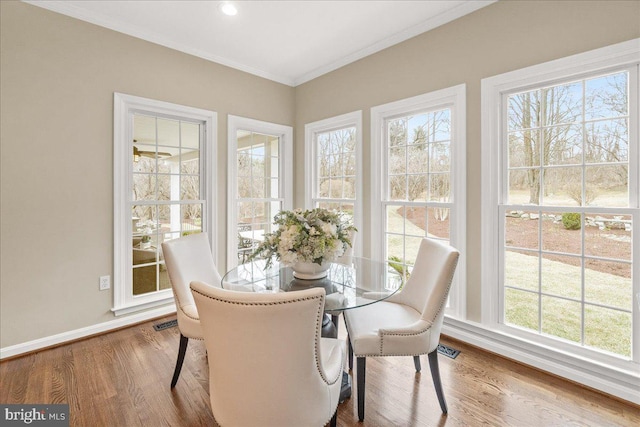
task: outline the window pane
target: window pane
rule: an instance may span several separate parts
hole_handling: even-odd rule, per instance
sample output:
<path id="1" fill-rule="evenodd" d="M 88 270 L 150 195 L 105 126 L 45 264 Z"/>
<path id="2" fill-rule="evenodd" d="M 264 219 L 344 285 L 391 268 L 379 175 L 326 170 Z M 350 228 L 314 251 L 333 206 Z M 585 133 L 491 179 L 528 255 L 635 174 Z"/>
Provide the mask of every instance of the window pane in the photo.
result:
<path id="1" fill-rule="evenodd" d="M 580 299 L 582 289 L 581 258 L 557 255 L 551 255 L 545 254 L 543 258 L 541 272 L 541 288 L 543 293 L 574 299 Z"/>
<path id="2" fill-rule="evenodd" d="M 508 131 L 516 130 L 527 129 L 538 127 L 539 123 L 538 121 L 540 104 L 539 100 L 540 96 L 539 91 L 534 91 L 530 92 L 526 92 L 509 96 L 508 101 Z"/>
<path id="3" fill-rule="evenodd" d="M 185 204 L 180 206 L 181 208 L 181 214 L 182 222 L 181 227 L 184 235 L 191 234 L 198 232 L 202 232 L 202 204 Z"/>
<path id="4" fill-rule="evenodd" d="M 629 141 L 628 134 L 628 123 L 626 119 L 617 119 L 615 120 L 606 120 L 589 123 L 586 124 L 585 155 L 585 163 L 591 163 L 618 162 L 628 162 Z"/>
<path id="5" fill-rule="evenodd" d="M 386 227 L 387 232 L 393 233 L 404 234 L 405 207 L 396 205 L 391 205 L 386 208 L 387 212 Z"/>
<path id="6" fill-rule="evenodd" d="M 167 201 L 172 200 L 172 196 L 175 194 L 172 194 L 172 177 L 177 180 L 178 177 L 174 175 L 173 176 L 167 175 L 157 175 L 156 179 L 157 185 L 157 193 L 155 198 L 156 200 Z M 176 193 L 175 196 L 179 196 Z"/>
<path id="7" fill-rule="evenodd" d="M 632 220 L 631 215 L 592 214 L 586 216 L 585 227 L 585 255 L 602 257 L 606 258 L 631 261 L 631 256 Z"/>
<path id="8" fill-rule="evenodd" d="M 181 144 L 182 148 L 187 148 L 196 150 L 196 151 L 200 149 L 200 125 L 195 123 L 181 122 Z"/>
<path id="9" fill-rule="evenodd" d="M 388 260 L 397 261 L 403 264 L 404 260 L 404 241 L 405 237 L 402 235 L 392 235 L 388 234 L 386 237 L 386 251 Z"/>
<path id="10" fill-rule="evenodd" d="M 544 192 L 541 198 L 545 206 L 580 206 L 582 199 L 582 167 L 560 167 L 554 168 L 543 169 L 543 180 Z"/>
<path id="11" fill-rule="evenodd" d="M 406 200 L 407 181 L 407 177 L 403 175 L 398 176 L 389 176 L 389 190 L 390 200 Z"/>
<path id="12" fill-rule="evenodd" d="M 345 177 L 343 181 L 342 182 L 342 193 L 341 197 L 344 198 L 349 198 L 353 199 L 356 197 L 355 188 L 355 184 L 356 180 L 355 177 L 351 176 L 352 177 Z"/>
<path id="13" fill-rule="evenodd" d="M 429 200 L 439 202 L 448 202 L 450 194 L 450 176 L 448 172 L 443 174 L 430 174 L 429 177 L 430 185 Z"/>
<path id="14" fill-rule="evenodd" d="M 415 174 L 424 173 L 428 172 L 429 167 L 428 144 L 419 144 L 417 145 L 411 145 L 407 147 L 407 173 Z"/>
<path id="15" fill-rule="evenodd" d="M 582 235 L 581 231 L 582 225 L 582 215 L 578 213 L 573 213 L 569 212 L 557 215 L 553 213 L 544 213 L 543 211 L 541 224 L 542 228 L 542 249 L 545 251 L 550 251 L 567 253 L 580 255 L 582 252 Z"/>
<path id="16" fill-rule="evenodd" d="M 541 302 L 542 306 L 542 333 L 579 343 L 581 342 L 581 325 L 582 321 L 581 304 L 578 302 L 545 296 L 542 296 Z"/>
<path id="17" fill-rule="evenodd" d="M 628 169 L 627 165 L 612 165 L 610 166 L 588 166 L 585 168 L 586 178 L 586 185 L 585 192 L 587 196 L 587 204 L 596 206 L 624 207 L 628 206 Z"/>
<path id="18" fill-rule="evenodd" d="M 408 189 L 407 187 L 409 201 L 426 201 L 427 195 L 428 175 L 409 175 L 407 177 L 407 181 Z"/>
<path id="19" fill-rule="evenodd" d="M 133 295 L 140 295 L 158 291 L 157 290 L 157 286 L 156 265 L 150 265 L 146 266 L 133 268 Z"/>
<path id="20" fill-rule="evenodd" d="M 541 90 L 542 97 L 541 112 L 543 120 L 543 126 L 551 126 L 559 124 L 572 123 L 576 121 L 582 113 L 582 83 L 578 82 L 559 85 L 547 88 Z"/>
<path id="21" fill-rule="evenodd" d="M 446 172 L 450 171 L 450 161 L 451 163 L 450 154 L 450 142 L 439 142 L 430 144 L 430 170 L 432 172 Z"/>
<path id="22" fill-rule="evenodd" d="M 399 147 L 390 147 L 389 152 L 388 164 L 389 174 L 396 174 L 405 172 L 407 167 L 406 162 L 406 149 L 403 145 Z"/>
<path id="23" fill-rule="evenodd" d="M 508 202 L 511 204 L 539 204 L 539 169 L 524 169 L 522 170 L 512 170 L 508 172 L 509 179 L 508 198 Z"/>
<path id="24" fill-rule="evenodd" d="M 450 209 L 446 208 L 428 208 L 428 236 L 434 236 L 442 239 L 449 240 L 450 238 Z"/>
<path id="25" fill-rule="evenodd" d="M 540 134 L 538 130 L 529 130 L 518 131 L 509 133 L 509 167 L 523 167 L 540 166 Z"/>
<path id="26" fill-rule="evenodd" d="M 544 146 L 546 149 L 543 154 L 544 165 L 557 165 L 582 164 L 582 127 L 578 125 L 563 125 L 549 128 L 544 130 L 543 134 Z"/>
<path id="27" fill-rule="evenodd" d="M 539 311 L 538 298 L 538 294 L 514 289 L 505 288 L 505 323 L 524 328 L 538 331 L 538 315 Z"/>
<path id="28" fill-rule="evenodd" d="M 585 300 L 592 303 L 614 307 L 626 310 L 632 310 L 632 297 L 631 264 L 627 263 L 613 262 L 598 260 L 587 260 L 592 262 L 587 262 L 585 270 Z"/>
<path id="29" fill-rule="evenodd" d="M 156 184 L 157 180 L 155 174 L 139 174 L 135 173 L 137 174 L 133 174 L 133 191 L 132 200 L 136 201 L 147 200 L 155 200 L 156 196 Z"/>
<path id="30" fill-rule="evenodd" d="M 406 211 L 405 234 L 410 235 L 424 237 L 422 236 L 426 236 L 426 208 L 422 207 L 406 207 Z"/>
<path id="31" fill-rule="evenodd" d="M 619 73 L 586 80 L 585 86 L 586 100 L 585 117 L 587 120 L 594 119 L 620 117 L 628 114 L 628 72 Z"/>
<path id="32" fill-rule="evenodd" d="M 200 182 L 199 175 L 183 175 L 181 178 L 181 200 L 196 200 L 200 199 Z"/>
<path id="33" fill-rule="evenodd" d="M 180 165 L 180 172 L 184 174 L 199 174 L 200 159 L 199 158 L 199 151 L 195 150 L 191 150 L 184 149 L 181 150 Z"/>
<path id="34" fill-rule="evenodd" d="M 168 147 L 180 147 L 180 122 L 176 120 L 161 118 L 157 118 L 157 141 L 158 145 Z"/>
<path id="35" fill-rule="evenodd" d="M 539 258 L 536 252 L 517 251 L 513 250 L 505 250 L 504 281 L 505 286 L 535 291 L 539 291 Z"/>
<path id="36" fill-rule="evenodd" d="M 628 313 L 587 304 L 585 307 L 585 345 L 611 352 L 622 356 L 631 357 L 632 315 Z"/>
<path id="37" fill-rule="evenodd" d="M 515 211 L 506 212 L 505 225 L 505 245 L 509 247 L 525 248 L 530 249 L 538 249 L 539 235 L 539 221 L 536 220 L 539 215 L 539 212 Z"/>

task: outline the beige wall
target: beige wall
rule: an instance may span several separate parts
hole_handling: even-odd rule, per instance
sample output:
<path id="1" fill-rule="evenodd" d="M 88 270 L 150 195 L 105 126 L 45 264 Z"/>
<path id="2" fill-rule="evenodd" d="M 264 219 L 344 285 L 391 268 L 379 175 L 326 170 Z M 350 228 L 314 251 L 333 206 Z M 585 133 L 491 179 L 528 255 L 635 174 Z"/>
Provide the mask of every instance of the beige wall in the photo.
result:
<path id="1" fill-rule="evenodd" d="M 640 37 L 640 2 L 503 1 L 297 87 L 291 88 L 23 3 L 1 1 L 0 6 L 0 138 L 1 208 L 0 251 L 0 348 L 112 320 L 112 292 L 98 292 L 98 276 L 113 273 L 113 129 L 113 91 L 212 110 L 218 112 L 218 227 L 222 238 L 217 244 L 219 265 L 225 264 L 226 188 L 226 117 L 228 113 L 296 127 L 295 207 L 304 205 L 304 124 L 351 111 L 363 109 L 364 173 L 369 178 L 370 107 L 458 84 L 467 84 L 467 251 L 469 316 L 475 321 L 479 319 L 480 227 L 480 82 L 482 78 L 626 40 Z M 365 179 L 365 207 L 369 207 L 369 179 Z M 364 234 L 370 232 L 366 216 Z"/>
<path id="2" fill-rule="evenodd" d="M 296 165 L 304 162 L 304 154 L 300 144 L 304 137 L 304 124 L 356 110 L 363 110 L 363 148 L 365 212 L 370 208 L 370 107 L 464 83 L 467 88 L 467 281 L 468 285 L 467 298 L 468 319 L 480 321 L 480 179 L 481 175 L 480 164 L 480 83 L 483 78 L 635 38 L 640 37 L 640 1 L 501 1 L 467 16 L 313 80 L 296 88 L 296 137 L 299 149 L 296 153 Z M 302 204 L 304 199 L 304 187 L 297 184 L 295 191 L 297 204 Z M 303 170 L 298 167 L 295 183 L 303 183 Z M 370 233 L 368 218 L 365 214 L 364 234 Z"/>
<path id="3" fill-rule="evenodd" d="M 218 115 L 217 167 L 218 193 L 218 230 L 226 236 L 226 139 L 227 113 L 292 126 L 295 118 L 293 88 L 264 79 L 23 3 L 2 1 L 0 7 L 1 77 L 1 207 L 0 348 L 112 320 L 113 291 L 98 291 L 98 276 L 113 273 L 113 93 L 118 92 L 216 111 Z M 218 263 L 224 265 L 225 240 L 217 241 Z"/>

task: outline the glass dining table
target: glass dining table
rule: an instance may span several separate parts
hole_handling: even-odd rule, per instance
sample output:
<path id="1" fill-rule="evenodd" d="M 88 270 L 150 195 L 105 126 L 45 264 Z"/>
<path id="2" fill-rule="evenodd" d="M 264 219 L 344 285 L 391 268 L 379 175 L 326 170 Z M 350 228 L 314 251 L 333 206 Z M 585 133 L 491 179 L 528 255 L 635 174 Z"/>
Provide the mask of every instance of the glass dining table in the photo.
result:
<path id="1" fill-rule="evenodd" d="M 382 301 L 397 292 L 402 286 L 402 276 L 387 263 L 359 257 L 352 257 L 348 262 L 332 262 L 325 278 L 310 280 L 294 278 L 292 269 L 275 261 L 268 268 L 265 260 L 257 260 L 239 265 L 226 273 L 222 279 L 222 288 L 237 291 L 264 293 L 275 292 L 289 292 L 317 287 L 325 288 L 325 314 L 322 326 L 322 337 L 337 338 L 337 322 L 340 312 Z M 351 386 L 349 376 L 345 373 L 343 377 L 343 383 L 340 402 L 351 395 Z"/>
<path id="2" fill-rule="evenodd" d="M 336 316 L 342 311 L 372 304 L 385 299 L 396 292 L 402 285 L 402 276 L 386 262 L 375 261 L 367 258 L 351 257 L 350 261 L 344 263 L 332 262 L 325 278 L 306 280 L 294 278 L 292 268 L 274 261 L 268 268 L 265 260 L 257 260 L 239 265 L 226 273 L 222 279 L 222 287 L 229 290 L 261 293 L 274 292 L 288 292 L 316 287 L 322 287 L 326 290 L 325 305 L 325 320 L 323 324 L 323 337 L 337 337 L 336 325 L 329 325 L 330 315 Z"/>

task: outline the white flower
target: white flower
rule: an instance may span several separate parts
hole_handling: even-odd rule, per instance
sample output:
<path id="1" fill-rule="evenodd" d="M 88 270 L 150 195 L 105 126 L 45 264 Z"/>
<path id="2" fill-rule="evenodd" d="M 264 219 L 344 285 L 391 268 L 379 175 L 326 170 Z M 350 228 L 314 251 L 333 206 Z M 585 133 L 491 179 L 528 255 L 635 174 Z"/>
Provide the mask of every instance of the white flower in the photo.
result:
<path id="1" fill-rule="evenodd" d="M 351 244 L 348 236 L 356 229 L 343 220 L 341 214 L 320 208 L 304 211 L 297 209 L 293 211 L 282 211 L 274 216 L 274 223 L 279 226 L 275 232 L 266 234 L 264 241 L 256 249 L 250 259 L 260 256 L 267 258 L 267 267 L 271 265 L 272 257 L 278 258 L 283 265 L 291 265 L 297 262 L 314 262 L 320 264 L 325 261 L 333 261 L 344 254 L 346 247 Z"/>

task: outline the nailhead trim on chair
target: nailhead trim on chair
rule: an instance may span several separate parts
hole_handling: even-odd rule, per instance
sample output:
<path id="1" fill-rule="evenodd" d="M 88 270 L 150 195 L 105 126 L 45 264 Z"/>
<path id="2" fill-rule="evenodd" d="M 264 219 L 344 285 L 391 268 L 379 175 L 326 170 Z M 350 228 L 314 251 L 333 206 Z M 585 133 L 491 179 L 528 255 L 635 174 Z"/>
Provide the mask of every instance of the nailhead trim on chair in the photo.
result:
<path id="1" fill-rule="evenodd" d="M 197 293 L 207 298 L 228 304 L 251 306 L 259 306 L 282 305 L 301 301 L 322 299 L 322 297 L 311 297 L 299 298 L 287 301 L 269 302 L 238 302 L 225 300 L 218 298 L 212 297 L 209 295 L 204 294 L 196 290 L 192 289 L 192 292 Z M 315 340 L 315 347 L 314 347 L 316 367 L 322 379 L 328 384 L 334 384 L 338 379 L 342 377 L 342 370 L 340 370 L 338 376 L 332 381 L 326 377 L 320 365 L 318 350 L 320 344 L 318 335 L 316 335 Z M 322 305 L 319 303 L 316 319 L 316 329 L 322 325 L 323 309 Z"/>
<path id="2" fill-rule="evenodd" d="M 380 348 L 380 354 L 356 354 L 354 351 L 354 356 L 359 357 L 366 357 L 389 356 L 417 356 L 429 353 L 411 354 L 383 354 L 384 334 L 381 339 Z M 440 308 L 429 322 L 432 324 L 441 312 L 445 305 L 446 297 L 440 303 Z M 431 327 L 431 325 L 426 329 L 417 333 L 409 334 L 385 334 L 391 336 L 402 336 L 419 335 L 424 333 L 428 331 Z M 448 295 L 449 290 L 452 284 L 453 276 L 452 276 L 448 284 L 446 293 L 443 295 Z M 459 256 L 455 260 L 454 266 L 454 270 L 457 265 Z"/>

